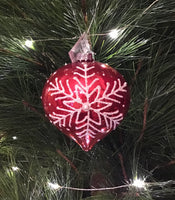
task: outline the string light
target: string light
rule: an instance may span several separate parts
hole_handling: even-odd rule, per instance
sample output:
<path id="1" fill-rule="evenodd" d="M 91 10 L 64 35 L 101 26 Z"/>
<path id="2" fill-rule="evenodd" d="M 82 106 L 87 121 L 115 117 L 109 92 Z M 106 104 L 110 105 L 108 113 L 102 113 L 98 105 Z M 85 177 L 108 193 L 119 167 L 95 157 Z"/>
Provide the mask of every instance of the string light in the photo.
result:
<path id="1" fill-rule="evenodd" d="M 54 190 L 65 189 L 69 190 L 82 191 L 102 191 L 109 190 L 113 190 L 121 188 L 125 188 L 129 186 L 130 185 L 124 185 L 112 187 L 100 188 L 78 188 L 74 187 L 60 186 L 59 184 L 55 183 L 47 182 L 48 187 Z"/>
<path id="2" fill-rule="evenodd" d="M 139 180 L 136 176 L 131 184 L 127 184 L 118 186 L 111 187 L 97 188 L 80 188 L 72 187 L 64 186 L 60 186 L 60 185 L 56 183 L 52 183 L 48 181 L 47 183 L 48 187 L 55 190 L 64 189 L 70 190 L 81 191 L 101 191 L 112 190 L 124 188 L 134 187 L 139 188 L 145 188 L 147 184 L 148 185 L 152 185 L 152 183 L 146 183 L 144 179 L 143 180 L 139 178 Z"/>
<path id="3" fill-rule="evenodd" d="M 20 170 L 17 166 L 13 166 L 11 167 L 13 171 L 19 171 Z"/>
<path id="4" fill-rule="evenodd" d="M 93 36 L 91 37 L 98 36 L 109 36 L 113 39 L 115 39 L 119 37 L 124 31 L 125 28 L 121 28 L 123 29 L 114 29 L 110 31 L 107 33 L 100 33 L 92 34 L 88 34 L 88 36 Z M 75 37 L 65 38 L 49 38 L 43 39 L 31 40 L 34 42 L 40 42 L 55 41 L 68 40 L 72 40 L 79 39 L 79 36 L 73 36 Z"/>
<path id="5" fill-rule="evenodd" d="M 32 40 L 26 40 L 24 43 L 26 47 L 33 49 L 34 49 L 34 41 Z"/>
<path id="6" fill-rule="evenodd" d="M 12 138 L 13 140 L 17 140 L 17 136 L 13 136 Z"/>
<path id="7" fill-rule="evenodd" d="M 144 188 L 146 186 L 146 182 L 145 184 L 144 180 L 139 179 L 135 179 L 132 184 L 129 184 L 117 186 L 112 187 L 96 188 L 78 188 L 74 187 L 60 186 L 59 184 L 55 183 L 48 182 L 47 184 L 49 188 L 56 190 L 63 189 L 71 190 L 80 191 L 101 191 L 114 190 L 123 188 L 127 188 L 133 186 L 137 188 Z"/>
<path id="8" fill-rule="evenodd" d="M 132 184 L 132 186 L 139 188 L 145 188 L 146 184 L 144 181 L 145 180 L 135 178 Z"/>
<path id="9" fill-rule="evenodd" d="M 61 186 L 57 183 L 52 183 L 48 181 L 47 183 L 48 187 L 54 190 L 65 189 L 69 190 L 82 191 L 100 191 L 113 190 L 123 188 L 135 187 L 140 189 L 141 188 L 145 188 L 148 183 L 146 184 L 144 180 L 143 178 L 143 180 L 139 178 L 135 177 L 131 184 L 127 184 L 118 186 L 111 187 L 97 188 L 81 188 L 71 187 L 65 186 Z"/>
<path id="10" fill-rule="evenodd" d="M 116 39 L 122 34 L 124 30 L 122 29 L 114 29 L 112 30 L 108 33 L 109 35 L 112 39 Z"/>
<path id="11" fill-rule="evenodd" d="M 47 183 L 48 187 L 53 190 L 57 190 L 64 189 L 78 191 L 101 191 L 114 190 L 124 188 L 135 187 L 140 189 L 143 188 L 145 189 L 146 186 L 154 186 L 158 185 L 158 186 L 162 185 L 160 186 L 165 186 L 169 184 L 174 184 L 175 182 L 175 181 L 170 180 L 172 181 L 162 182 L 150 183 L 146 183 L 144 180 L 135 178 L 136 179 L 134 179 L 132 184 L 129 184 L 117 186 L 112 187 L 96 188 L 80 188 L 64 186 L 61 186 L 57 183 L 53 183 L 49 181 Z"/>
<path id="12" fill-rule="evenodd" d="M 49 188 L 56 190 L 61 189 L 59 188 L 63 188 L 61 186 L 56 183 L 47 182 L 49 183 L 46 184 L 50 187 Z"/>

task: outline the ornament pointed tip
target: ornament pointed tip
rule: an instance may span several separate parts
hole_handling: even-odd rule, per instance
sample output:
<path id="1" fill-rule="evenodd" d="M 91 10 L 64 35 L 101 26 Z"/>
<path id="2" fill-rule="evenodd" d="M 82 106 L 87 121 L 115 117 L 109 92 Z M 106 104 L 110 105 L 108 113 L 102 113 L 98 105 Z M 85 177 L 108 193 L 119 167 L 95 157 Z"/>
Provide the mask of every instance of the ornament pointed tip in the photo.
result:
<path id="1" fill-rule="evenodd" d="M 81 146 L 82 150 L 86 152 L 90 151 L 92 149 L 91 145 L 90 147 L 88 146 Z"/>
<path id="2" fill-rule="evenodd" d="M 79 144 L 83 151 L 87 152 L 91 150 L 94 145 L 94 143 L 93 145 L 91 141 L 90 143 L 90 139 L 91 138 L 87 137 L 86 138 L 82 144 L 81 145 Z"/>

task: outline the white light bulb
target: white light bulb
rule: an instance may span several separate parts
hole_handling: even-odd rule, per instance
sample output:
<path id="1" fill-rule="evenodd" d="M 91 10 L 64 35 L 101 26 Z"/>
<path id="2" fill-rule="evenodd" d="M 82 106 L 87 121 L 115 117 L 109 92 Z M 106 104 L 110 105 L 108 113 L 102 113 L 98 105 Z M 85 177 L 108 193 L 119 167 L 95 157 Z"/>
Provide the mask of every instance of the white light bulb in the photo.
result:
<path id="1" fill-rule="evenodd" d="M 27 46 L 29 48 L 33 49 L 34 48 L 33 43 L 34 45 L 34 41 L 32 40 L 26 40 L 25 42 L 25 46 Z"/>
<path id="2" fill-rule="evenodd" d="M 109 32 L 109 36 L 113 39 L 117 39 L 123 32 L 125 30 L 119 29 L 114 29 Z"/>
<path id="3" fill-rule="evenodd" d="M 19 168 L 16 166 L 12 166 L 12 170 L 15 171 L 19 171 Z"/>
<path id="4" fill-rule="evenodd" d="M 13 136 L 12 138 L 13 140 L 17 140 L 17 136 Z"/>
<path id="5" fill-rule="evenodd" d="M 132 185 L 139 188 L 144 188 L 145 187 L 145 183 L 144 180 L 138 179 L 137 178 L 133 181 Z"/>
<path id="6" fill-rule="evenodd" d="M 50 188 L 56 190 L 60 189 L 62 187 L 56 183 L 53 183 L 49 182 L 47 183 Z"/>

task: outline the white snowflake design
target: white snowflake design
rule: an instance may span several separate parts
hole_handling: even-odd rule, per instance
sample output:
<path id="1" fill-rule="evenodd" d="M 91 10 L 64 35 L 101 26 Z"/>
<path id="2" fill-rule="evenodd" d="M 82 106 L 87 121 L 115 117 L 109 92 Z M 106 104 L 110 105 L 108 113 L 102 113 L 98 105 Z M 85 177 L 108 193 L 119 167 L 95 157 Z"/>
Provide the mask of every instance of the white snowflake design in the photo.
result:
<path id="1" fill-rule="evenodd" d="M 68 79 L 63 84 L 62 80 L 58 80 L 56 77 L 53 82 L 49 81 L 49 92 L 51 92 L 51 96 L 55 97 L 55 102 L 62 101 L 62 106 L 58 105 L 56 108 L 57 112 L 53 112 L 48 115 L 53 123 L 61 128 L 67 127 L 68 131 L 74 125 L 76 137 L 81 138 L 85 137 L 88 142 L 90 138 L 95 138 L 98 133 L 106 134 L 115 128 L 120 122 L 123 118 L 123 113 L 120 113 L 118 109 L 112 111 L 111 107 L 114 103 L 124 107 L 122 104 L 123 94 L 127 92 L 127 82 L 122 83 L 120 79 L 114 80 L 113 85 L 108 82 L 105 83 L 106 85 L 105 89 L 102 93 L 102 86 L 100 85 L 99 78 L 96 78 L 94 70 L 95 66 L 84 63 L 85 64 L 77 65 L 74 74 L 74 78 L 73 78 L 76 83 L 74 89 L 72 89 L 70 80 Z M 86 96 L 86 101 L 83 101 L 79 94 Z M 91 117 L 92 111 L 96 117 L 95 119 Z M 93 95 L 93 101 L 90 100 Z M 76 108 L 75 104 L 76 102 L 78 106 Z M 82 118 L 82 112 L 85 113 Z M 84 83 L 81 81 L 84 80 Z"/>

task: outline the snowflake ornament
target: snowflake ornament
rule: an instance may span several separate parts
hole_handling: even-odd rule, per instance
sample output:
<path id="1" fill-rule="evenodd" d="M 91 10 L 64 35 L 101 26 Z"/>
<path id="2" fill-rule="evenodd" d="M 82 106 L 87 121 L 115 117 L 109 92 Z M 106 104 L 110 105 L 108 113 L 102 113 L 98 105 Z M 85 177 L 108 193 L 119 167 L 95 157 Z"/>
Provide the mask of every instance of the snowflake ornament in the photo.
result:
<path id="1" fill-rule="evenodd" d="M 77 143 L 79 144 L 84 151 L 88 151 L 98 142 L 118 126 L 123 119 L 129 107 L 129 103 L 130 99 L 129 94 L 129 89 L 126 82 L 121 74 L 108 65 L 91 60 L 91 54 L 86 49 L 86 53 L 81 55 L 82 58 L 75 62 L 64 66 L 55 71 L 47 81 L 44 87 L 42 95 L 42 99 L 45 112 L 51 123 L 52 123 L 62 132 L 71 138 Z M 88 61 L 84 61 L 84 57 L 88 58 Z M 77 56 L 73 55 L 73 60 Z"/>

